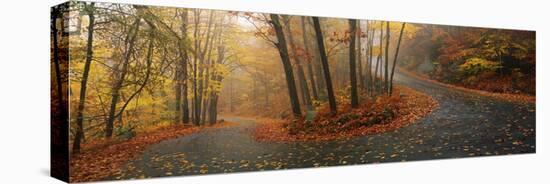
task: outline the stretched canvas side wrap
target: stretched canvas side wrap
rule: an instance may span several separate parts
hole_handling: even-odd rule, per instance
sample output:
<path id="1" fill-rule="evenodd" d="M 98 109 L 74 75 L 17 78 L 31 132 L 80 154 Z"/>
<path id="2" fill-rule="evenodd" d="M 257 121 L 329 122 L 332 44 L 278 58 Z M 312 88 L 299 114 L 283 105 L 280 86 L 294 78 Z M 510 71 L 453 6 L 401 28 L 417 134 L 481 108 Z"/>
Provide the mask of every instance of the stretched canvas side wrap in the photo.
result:
<path id="1" fill-rule="evenodd" d="M 264 13 L 76 1 L 70 1 L 51 8 L 51 176 L 67 182 L 84 182 L 272 170 L 455 158 L 535 153 L 536 40 L 534 31 L 439 25 L 418 23 L 272 14 Z"/>

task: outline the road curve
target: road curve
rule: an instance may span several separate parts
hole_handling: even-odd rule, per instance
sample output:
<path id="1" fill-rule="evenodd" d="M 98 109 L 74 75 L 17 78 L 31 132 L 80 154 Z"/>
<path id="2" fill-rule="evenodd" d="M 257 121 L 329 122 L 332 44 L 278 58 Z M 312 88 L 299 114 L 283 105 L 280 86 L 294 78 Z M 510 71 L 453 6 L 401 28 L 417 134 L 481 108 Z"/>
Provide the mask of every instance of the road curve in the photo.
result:
<path id="1" fill-rule="evenodd" d="M 236 117 L 226 117 L 227 121 L 238 122 L 238 126 L 210 130 L 161 142 L 147 148 L 141 156 L 127 164 L 121 172 L 105 179 L 125 179 L 218 173 L 312 167 L 388 162 L 494 155 L 502 155 L 535 152 L 535 104 L 519 104 L 452 89 L 429 82 L 417 80 L 398 73 L 395 78 L 396 82 L 427 94 L 439 101 L 438 109 L 415 123 L 392 132 L 342 140 L 323 142 L 279 143 L 264 143 L 253 140 L 249 133 L 255 125 L 255 121 Z"/>

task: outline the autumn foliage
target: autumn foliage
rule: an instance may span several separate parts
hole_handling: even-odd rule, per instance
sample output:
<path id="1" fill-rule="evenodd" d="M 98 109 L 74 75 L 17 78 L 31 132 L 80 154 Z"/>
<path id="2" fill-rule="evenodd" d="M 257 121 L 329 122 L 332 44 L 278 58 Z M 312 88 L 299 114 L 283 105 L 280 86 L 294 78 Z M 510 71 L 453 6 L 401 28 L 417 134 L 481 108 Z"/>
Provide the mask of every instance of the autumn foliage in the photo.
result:
<path id="1" fill-rule="evenodd" d="M 423 75 L 403 69 L 399 71 L 409 77 L 439 85 L 449 88 L 479 95 L 484 96 L 491 97 L 499 99 L 506 101 L 517 103 L 530 103 L 532 104 L 536 102 L 536 97 L 531 95 L 521 94 L 495 93 L 484 90 L 480 90 L 449 84 L 437 81 L 429 78 L 429 76 Z M 486 85 L 491 85 L 490 83 Z"/>
<path id="2" fill-rule="evenodd" d="M 213 128 L 219 128 L 236 125 L 229 121 L 206 127 L 201 127 L 186 125 L 168 126 L 157 129 L 156 130 L 140 134 L 136 137 L 126 140 L 116 138 L 96 140 L 83 144 L 83 152 L 80 154 L 71 158 L 70 163 L 70 177 L 71 182 L 94 181 L 101 180 L 118 172 L 124 164 L 138 156 L 147 146 L 158 142 L 183 136 L 198 132 L 202 130 Z"/>
<path id="3" fill-rule="evenodd" d="M 361 104 L 361 107 L 354 109 L 348 106 L 343 105 L 339 106 L 339 114 L 331 117 L 328 107 L 322 106 L 317 117 L 312 121 L 306 121 L 303 119 L 292 121 L 274 120 L 264 123 L 254 130 L 253 134 L 256 140 L 263 141 L 288 142 L 301 141 L 321 141 L 339 139 L 375 134 L 396 130 L 413 122 L 433 111 L 438 105 L 434 99 L 426 95 L 405 87 L 399 87 L 395 92 L 393 96 L 379 96 L 375 101 L 371 101 Z"/>
<path id="4" fill-rule="evenodd" d="M 137 5 L 71 1 L 52 9 L 52 89 L 52 175 L 62 179 L 69 169 L 70 183 L 114 179 L 213 173 L 347 164 L 348 152 L 324 157 L 341 157 L 339 162 L 303 159 L 312 156 L 294 148 L 275 147 L 270 142 L 323 141 L 345 139 L 348 146 L 370 146 L 370 136 L 366 145 L 350 138 L 376 134 L 395 141 L 383 142 L 384 148 L 371 151 L 386 155 L 391 144 L 417 144 L 409 138 L 420 135 L 438 142 L 441 135 L 409 130 L 434 125 L 421 120 L 441 105 L 441 109 L 424 120 L 437 122 L 441 125 L 437 132 L 446 135 L 469 131 L 474 135 L 487 133 L 462 121 L 476 121 L 503 112 L 515 112 L 519 118 L 495 119 L 487 125 L 534 120 L 534 110 L 510 105 L 488 98 L 470 99 L 471 96 L 489 96 L 508 101 L 535 103 L 535 32 L 422 24 L 374 20 L 362 20 L 181 8 L 153 7 Z M 156 144 L 161 141 L 181 138 L 192 134 L 191 139 L 184 145 Z M 369 156 L 367 151 L 348 163 L 353 164 L 385 159 Z M 315 154 L 333 151 L 322 144 L 302 143 L 315 149 Z M 391 159 L 407 159 L 405 149 L 392 150 Z M 521 127 L 524 137 L 534 136 L 534 126 Z M 461 122 L 460 128 L 443 126 L 440 122 Z M 426 151 L 406 145 L 410 155 Z M 207 129 L 230 126 L 238 123 L 238 127 L 202 132 Z M 418 158 L 437 155 L 440 150 L 433 150 Z M 452 112 L 457 114 L 455 119 L 440 118 Z M 518 139 L 512 145 L 519 145 L 532 142 Z M 391 132 L 416 122 L 421 122 L 392 134 Z M 172 155 L 162 151 L 181 147 Z M 454 157 L 457 152 L 453 148 L 446 151 Z M 474 137 L 464 134 L 463 140 L 469 141 Z M 478 119 L 464 119 L 474 115 L 479 115 Z M 148 152 L 163 152 L 152 156 Z M 449 107 L 468 107 L 457 110 Z M 240 119 L 253 116 L 253 120 Z M 226 118 L 235 123 L 223 122 Z M 506 136 L 513 134 L 502 130 Z M 525 147 L 528 152 L 535 147 Z M 278 155 L 274 151 L 290 155 Z"/>
<path id="5" fill-rule="evenodd" d="M 438 81 L 468 88 L 482 90 L 495 93 L 535 95 L 535 68 L 536 64 L 535 33 L 530 31 L 501 30 L 481 28 L 459 27 L 450 28 L 443 26 L 421 25 L 420 30 L 404 47 L 405 56 L 401 66 L 409 70 L 423 74 Z"/>

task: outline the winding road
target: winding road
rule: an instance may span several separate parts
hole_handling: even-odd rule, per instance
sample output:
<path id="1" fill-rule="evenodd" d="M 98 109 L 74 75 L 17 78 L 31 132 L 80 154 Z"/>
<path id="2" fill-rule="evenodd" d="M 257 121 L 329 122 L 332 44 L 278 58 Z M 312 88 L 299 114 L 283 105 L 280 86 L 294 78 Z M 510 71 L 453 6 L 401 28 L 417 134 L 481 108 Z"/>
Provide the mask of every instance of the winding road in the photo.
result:
<path id="1" fill-rule="evenodd" d="M 402 74 L 397 74 L 395 79 L 398 83 L 430 95 L 439 102 L 439 107 L 432 113 L 410 125 L 392 132 L 343 140 L 323 142 L 277 143 L 256 142 L 249 134 L 256 124 L 253 120 L 235 117 L 225 117 L 227 121 L 238 122 L 239 126 L 207 130 L 192 135 L 164 141 L 149 147 L 136 159 L 124 166 L 121 172 L 106 179 L 123 179 L 187 175 L 296 168 L 389 162 L 494 155 L 502 155 L 535 152 L 535 104 L 518 104 L 456 90 L 425 81 L 420 81 Z"/>

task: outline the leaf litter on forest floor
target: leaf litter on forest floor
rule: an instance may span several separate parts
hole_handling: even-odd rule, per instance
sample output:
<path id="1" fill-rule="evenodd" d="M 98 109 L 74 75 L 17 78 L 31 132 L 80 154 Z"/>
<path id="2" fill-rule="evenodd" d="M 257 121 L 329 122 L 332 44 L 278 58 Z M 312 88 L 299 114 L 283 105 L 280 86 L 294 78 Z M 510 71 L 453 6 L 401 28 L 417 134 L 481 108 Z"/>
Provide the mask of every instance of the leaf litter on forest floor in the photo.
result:
<path id="1" fill-rule="evenodd" d="M 165 127 L 149 132 L 141 134 L 129 140 L 121 140 L 115 138 L 87 143 L 83 145 L 83 152 L 78 155 L 74 155 L 70 160 L 70 182 L 95 181 L 102 180 L 103 178 L 116 175 L 120 173 L 120 168 L 126 163 L 141 153 L 147 146 L 161 141 L 191 134 L 204 130 L 208 130 L 214 128 L 222 128 L 236 125 L 236 123 L 230 122 L 224 122 L 210 126 L 201 127 L 182 125 Z M 163 159 L 161 158 L 153 158 L 153 160 L 158 159 Z M 164 173 L 168 175 L 172 173 Z M 174 167 L 168 165 L 167 167 Z"/>
<path id="2" fill-rule="evenodd" d="M 356 109 L 344 108 L 338 112 L 344 112 L 334 116 L 330 116 L 322 110 L 313 122 L 298 121 L 290 122 L 282 120 L 273 120 L 267 121 L 261 124 L 253 130 L 253 136 L 257 141 L 276 142 L 322 141 L 332 140 L 347 139 L 352 137 L 376 134 L 396 130 L 412 123 L 428 114 L 438 107 L 438 103 L 432 97 L 409 88 L 400 86 L 395 96 L 389 97 L 381 97 L 373 103 L 366 103 Z"/>

